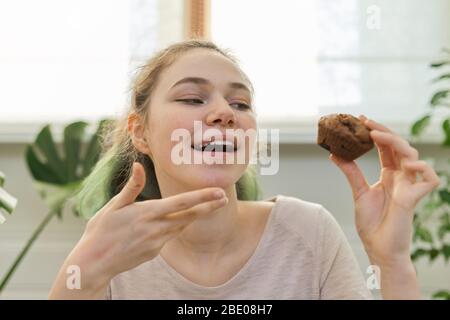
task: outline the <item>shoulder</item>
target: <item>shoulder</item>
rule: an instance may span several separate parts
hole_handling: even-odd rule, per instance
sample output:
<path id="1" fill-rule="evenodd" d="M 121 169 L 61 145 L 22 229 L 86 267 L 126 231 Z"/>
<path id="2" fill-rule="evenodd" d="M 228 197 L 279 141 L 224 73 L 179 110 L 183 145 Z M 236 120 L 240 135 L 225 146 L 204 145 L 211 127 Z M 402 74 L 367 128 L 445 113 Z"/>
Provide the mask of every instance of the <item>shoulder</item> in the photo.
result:
<path id="1" fill-rule="evenodd" d="M 274 205 L 273 212 L 278 222 L 291 226 L 294 225 L 297 227 L 293 230 L 297 232 L 304 230 L 298 228 L 299 225 L 306 227 L 311 227 L 311 224 L 315 224 L 321 220 L 326 211 L 321 204 L 304 200 L 299 198 L 281 195 L 278 195 L 268 199 L 268 201 L 273 201 Z"/>
<path id="2" fill-rule="evenodd" d="M 335 239 L 342 236 L 342 231 L 336 220 L 330 212 L 321 204 L 304 200 L 296 197 L 281 195 L 277 195 L 260 201 L 245 201 L 243 208 L 248 219 L 253 221 L 252 224 L 255 231 L 264 226 L 266 222 L 271 225 L 272 231 L 284 238 L 289 238 L 293 240 L 300 240 L 308 245 L 312 250 L 324 242 L 326 238 Z"/>

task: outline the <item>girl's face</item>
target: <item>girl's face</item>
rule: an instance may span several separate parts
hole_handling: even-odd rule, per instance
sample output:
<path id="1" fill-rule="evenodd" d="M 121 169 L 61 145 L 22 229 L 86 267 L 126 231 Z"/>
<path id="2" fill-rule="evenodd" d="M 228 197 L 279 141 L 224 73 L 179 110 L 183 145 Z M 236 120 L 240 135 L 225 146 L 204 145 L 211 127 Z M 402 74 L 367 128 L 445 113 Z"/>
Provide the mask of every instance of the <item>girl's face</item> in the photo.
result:
<path id="1" fill-rule="evenodd" d="M 225 188 L 232 186 L 243 174 L 248 164 L 251 147 L 249 140 L 236 138 L 228 133 L 238 129 L 256 131 L 255 113 L 252 108 L 250 85 L 231 61 L 219 53 L 211 50 L 198 48 L 190 50 L 182 55 L 169 67 L 161 73 L 157 85 L 153 91 L 144 135 L 148 146 L 148 152 L 154 163 L 158 182 L 162 187 L 177 188 L 176 192 L 214 186 Z M 230 145 L 225 152 L 219 152 L 217 146 L 214 153 L 210 152 L 212 145 L 206 147 L 206 151 L 201 150 L 210 140 L 224 141 Z M 179 152 L 181 138 L 172 139 L 172 134 L 185 128 L 184 132 L 189 133 L 190 140 L 185 142 L 183 151 Z M 194 121 L 197 128 L 201 124 L 200 140 L 194 139 Z M 223 158 L 222 164 L 205 163 L 205 160 L 214 158 Z M 190 163 L 176 164 L 181 156 L 188 156 Z M 245 162 L 238 162 L 236 156 L 245 153 Z M 232 165 L 226 162 L 225 157 L 233 157 Z M 213 138 L 203 133 L 212 133 L 210 129 L 215 129 Z M 200 163 L 194 163 L 195 157 L 202 159 Z"/>

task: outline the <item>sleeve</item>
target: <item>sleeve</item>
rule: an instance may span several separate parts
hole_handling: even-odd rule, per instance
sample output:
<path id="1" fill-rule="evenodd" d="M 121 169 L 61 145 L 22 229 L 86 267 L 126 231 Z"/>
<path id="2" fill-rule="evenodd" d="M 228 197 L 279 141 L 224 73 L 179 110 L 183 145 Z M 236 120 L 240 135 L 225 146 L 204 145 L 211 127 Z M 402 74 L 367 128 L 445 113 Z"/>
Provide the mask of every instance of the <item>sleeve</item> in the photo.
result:
<path id="1" fill-rule="evenodd" d="M 373 295 L 367 287 L 366 283 L 357 260 L 346 238 L 344 233 L 332 214 L 323 207 L 319 211 L 319 223 L 318 242 L 317 247 L 319 256 L 319 276 L 320 298 L 328 300 L 341 299 L 374 299 Z"/>

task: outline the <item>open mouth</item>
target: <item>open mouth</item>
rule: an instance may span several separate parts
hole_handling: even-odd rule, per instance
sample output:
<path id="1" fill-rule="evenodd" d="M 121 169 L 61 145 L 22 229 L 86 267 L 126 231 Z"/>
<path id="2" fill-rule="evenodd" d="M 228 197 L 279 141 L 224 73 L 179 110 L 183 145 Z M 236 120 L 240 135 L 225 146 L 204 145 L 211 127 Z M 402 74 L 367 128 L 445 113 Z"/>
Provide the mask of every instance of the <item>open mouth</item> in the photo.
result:
<path id="1" fill-rule="evenodd" d="M 196 151 L 205 152 L 224 152 L 231 153 L 236 151 L 237 149 L 237 145 L 236 143 L 232 141 L 222 140 L 217 140 L 219 141 L 204 142 L 201 144 L 194 144 L 190 147 Z"/>

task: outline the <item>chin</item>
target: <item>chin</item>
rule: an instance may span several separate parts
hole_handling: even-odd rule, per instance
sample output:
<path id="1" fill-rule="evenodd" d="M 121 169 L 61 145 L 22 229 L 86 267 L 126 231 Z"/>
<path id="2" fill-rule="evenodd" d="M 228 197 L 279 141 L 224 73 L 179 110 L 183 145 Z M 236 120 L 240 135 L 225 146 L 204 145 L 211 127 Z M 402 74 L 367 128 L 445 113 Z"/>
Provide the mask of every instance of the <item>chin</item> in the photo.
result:
<path id="1" fill-rule="evenodd" d="M 199 165 L 193 168 L 192 166 L 183 173 L 183 176 L 186 177 L 187 183 L 197 189 L 211 187 L 219 187 L 224 189 L 236 183 L 242 175 L 246 167 L 244 167 L 233 165 L 223 166 L 225 165 Z"/>

